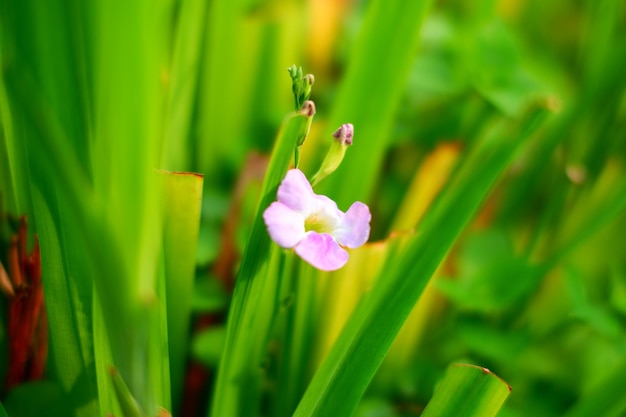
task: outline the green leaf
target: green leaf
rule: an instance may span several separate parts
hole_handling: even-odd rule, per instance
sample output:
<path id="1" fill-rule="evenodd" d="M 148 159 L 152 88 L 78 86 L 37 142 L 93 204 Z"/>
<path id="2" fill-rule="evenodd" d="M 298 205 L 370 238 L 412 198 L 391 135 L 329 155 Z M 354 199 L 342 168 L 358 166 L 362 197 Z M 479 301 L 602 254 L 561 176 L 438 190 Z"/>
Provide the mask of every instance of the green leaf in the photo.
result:
<path id="1" fill-rule="evenodd" d="M 46 308 L 50 325 L 50 350 L 48 372 L 60 385 L 66 393 L 72 392 L 71 400 L 75 405 L 84 404 L 97 398 L 96 376 L 93 367 L 94 357 L 92 335 L 92 310 L 91 302 L 94 284 L 89 279 L 79 280 L 69 279 L 72 275 L 79 274 L 83 266 L 80 258 L 69 256 L 70 251 L 67 245 L 65 235 L 59 229 L 48 206 L 37 188 L 33 188 L 33 201 L 37 216 L 37 225 L 41 246 L 44 292 L 46 299 Z M 87 417 L 96 413 L 97 404 L 94 403 L 78 412 L 77 416 Z"/>
<path id="2" fill-rule="evenodd" d="M 422 417 L 495 417 L 511 390 L 509 385 L 486 368 L 470 365 L 460 365 L 456 364 L 449 367 L 443 379 L 437 387 L 433 397 L 423 412 Z"/>
<path id="3" fill-rule="evenodd" d="M 173 397 L 173 403 L 177 406 L 181 392 L 185 369 L 191 309 L 195 272 L 198 235 L 202 199 L 203 177 L 197 174 L 184 173 L 162 172 L 164 191 L 163 195 L 164 209 L 163 252 L 165 272 L 165 284 L 167 303 L 167 339 L 169 343 L 169 352 L 171 383 L 171 389 Z"/>
<path id="4" fill-rule="evenodd" d="M 311 121 L 304 113 L 294 112 L 287 117 L 279 133 L 269 164 L 262 188 L 260 200 L 255 213 L 251 234 L 246 247 L 238 274 L 228 317 L 226 339 L 224 349 L 227 353 L 221 358 L 212 408 L 212 416 L 243 416 L 249 413 L 256 413 L 256 403 L 259 393 L 260 369 L 273 317 L 280 260 L 275 250 L 270 254 L 270 240 L 262 216 L 263 211 L 275 200 L 278 187 L 286 173 L 301 131 Z"/>
<path id="5" fill-rule="evenodd" d="M 166 102 L 168 116 L 165 120 L 164 163 L 164 168 L 169 170 L 184 171 L 192 169 L 191 133 L 194 108 L 200 76 L 202 49 L 205 36 L 208 2 L 201 0 L 182 1 L 179 5 L 180 9 L 175 31 L 170 77 Z"/>

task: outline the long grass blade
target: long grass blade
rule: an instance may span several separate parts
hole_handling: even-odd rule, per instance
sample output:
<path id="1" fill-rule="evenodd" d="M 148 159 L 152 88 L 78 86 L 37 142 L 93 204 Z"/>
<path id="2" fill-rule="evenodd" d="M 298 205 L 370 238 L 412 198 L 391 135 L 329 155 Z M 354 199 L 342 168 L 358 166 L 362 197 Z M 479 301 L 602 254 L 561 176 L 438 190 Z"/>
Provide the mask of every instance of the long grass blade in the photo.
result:
<path id="1" fill-rule="evenodd" d="M 262 216 L 263 211 L 275 200 L 278 187 L 286 173 L 293 154 L 303 130 L 307 128 L 311 117 L 301 112 L 295 112 L 287 117 L 278 135 L 262 188 L 260 201 L 257 207 L 251 232 L 238 274 L 228 318 L 226 338 L 224 351 L 229 353 L 221 357 L 211 416 L 244 416 L 242 409 L 254 409 L 255 397 L 258 393 L 259 371 L 260 364 L 253 361 L 259 358 L 251 353 L 264 348 L 263 343 L 267 341 L 268 321 L 272 319 L 273 303 L 263 295 L 274 294 L 277 277 L 273 271 L 274 265 L 264 266 L 270 254 L 270 240 Z"/>
<path id="2" fill-rule="evenodd" d="M 167 329 L 168 333 L 172 399 L 176 410 L 181 395 L 188 348 L 188 338 L 195 273 L 196 253 L 202 196 L 203 176 L 196 174 L 163 172 L 164 188 L 164 218 L 165 224 L 163 233 L 165 280 L 167 299 Z"/>

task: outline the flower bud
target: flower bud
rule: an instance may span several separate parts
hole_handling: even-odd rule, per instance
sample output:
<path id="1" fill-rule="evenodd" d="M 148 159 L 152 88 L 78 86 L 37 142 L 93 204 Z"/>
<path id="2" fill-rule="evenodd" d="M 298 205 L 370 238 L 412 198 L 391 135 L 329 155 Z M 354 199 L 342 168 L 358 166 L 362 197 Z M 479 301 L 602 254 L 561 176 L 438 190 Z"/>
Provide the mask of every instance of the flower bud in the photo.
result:
<path id="1" fill-rule="evenodd" d="M 292 79 L 292 89 L 294 96 L 296 110 L 300 110 L 306 101 L 310 98 L 312 87 L 314 83 L 314 76 L 311 74 L 304 75 L 301 67 L 297 67 L 293 65 L 287 69 Z"/>
<path id="2" fill-rule="evenodd" d="M 318 171 L 313 177 L 311 183 L 314 186 L 337 169 L 341 163 L 345 155 L 345 152 L 348 146 L 352 145 L 354 133 L 354 129 L 353 125 L 348 123 L 349 124 L 342 124 L 332 135 L 336 140 L 333 141 L 326 156 L 323 161 L 321 166 Z"/>
<path id="3" fill-rule="evenodd" d="M 343 124 L 334 132 L 332 136 L 338 140 L 343 145 L 352 145 L 352 141 L 354 134 L 354 130 L 353 125 L 348 123 L 349 124 Z"/>

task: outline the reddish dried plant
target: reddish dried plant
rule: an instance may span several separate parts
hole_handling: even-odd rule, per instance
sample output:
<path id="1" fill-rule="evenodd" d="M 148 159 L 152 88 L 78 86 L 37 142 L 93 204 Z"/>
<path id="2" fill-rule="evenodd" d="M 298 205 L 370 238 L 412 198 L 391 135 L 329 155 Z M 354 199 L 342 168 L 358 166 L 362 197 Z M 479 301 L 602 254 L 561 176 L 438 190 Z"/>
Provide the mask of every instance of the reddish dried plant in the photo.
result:
<path id="1" fill-rule="evenodd" d="M 46 311 L 44 307 L 44 299 L 40 251 L 38 240 L 36 236 L 32 253 L 27 253 L 27 223 L 25 217 L 20 217 L 17 231 L 10 239 L 6 256 L 7 269 L 0 262 L 0 289 L 9 298 L 8 325 L 9 353 L 9 367 L 4 388 L 8 390 L 22 382 L 41 379 L 44 373 L 48 347 L 48 327 Z"/>

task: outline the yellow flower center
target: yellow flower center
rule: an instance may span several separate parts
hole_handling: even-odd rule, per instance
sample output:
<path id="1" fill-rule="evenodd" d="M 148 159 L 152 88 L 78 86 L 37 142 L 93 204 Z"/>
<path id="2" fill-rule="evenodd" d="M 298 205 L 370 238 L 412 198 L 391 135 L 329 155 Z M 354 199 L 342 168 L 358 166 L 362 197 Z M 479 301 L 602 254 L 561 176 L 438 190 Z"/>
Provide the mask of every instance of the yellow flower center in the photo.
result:
<path id="1" fill-rule="evenodd" d="M 332 228 L 330 224 L 324 219 L 319 217 L 318 214 L 315 214 L 310 216 L 305 219 L 305 230 L 306 232 L 310 231 L 314 231 L 321 234 L 326 233 L 330 234 Z"/>

